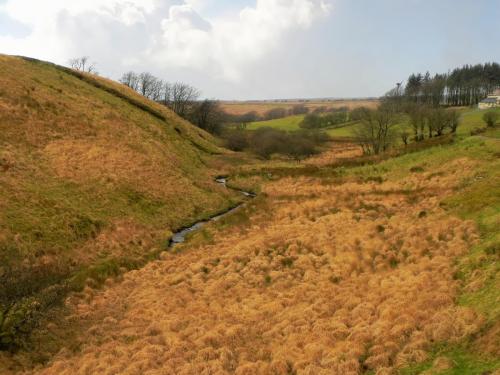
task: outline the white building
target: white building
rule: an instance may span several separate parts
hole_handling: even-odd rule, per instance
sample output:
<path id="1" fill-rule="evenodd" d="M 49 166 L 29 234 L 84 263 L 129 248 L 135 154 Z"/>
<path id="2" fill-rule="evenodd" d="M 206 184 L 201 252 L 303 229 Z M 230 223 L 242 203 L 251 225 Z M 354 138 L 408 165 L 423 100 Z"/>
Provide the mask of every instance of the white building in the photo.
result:
<path id="1" fill-rule="evenodd" d="M 491 108 L 500 107 L 500 89 L 498 90 L 497 90 L 486 98 L 479 102 L 478 107 L 480 109 L 486 109 Z"/>

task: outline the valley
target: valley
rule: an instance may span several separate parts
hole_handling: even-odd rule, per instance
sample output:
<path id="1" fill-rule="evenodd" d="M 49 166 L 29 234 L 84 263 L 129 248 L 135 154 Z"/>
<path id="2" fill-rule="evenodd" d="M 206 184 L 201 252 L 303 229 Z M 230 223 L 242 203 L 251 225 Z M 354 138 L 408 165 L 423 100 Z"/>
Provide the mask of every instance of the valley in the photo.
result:
<path id="1" fill-rule="evenodd" d="M 0 55 L 0 167 L 0 282 L 0 373 L 49 375 L 96 374 L 333 374 L 346 375 L 369 374 L 497 374 L 500 368 L 499 335 L 499 297 L 500 143 L 497 125 L 483 126 L 484 110 L 458 108 L 459 127 L 439 134 L 429 125 L 430 136 L 408 144 L 396 141 L 384 152 L 367 152 L 353 128 L 367 125 L 368 120 L 325 131 L 333 137 L 325 137 L 304 154 L 292 155 L 278 149 L 262 156 L 250 149 L 229 151 L 224 140 L 193 125 L 165 107 L 116 82 L 31 59 Z M 270 140 L 289 146 L 300 137 L 314 139 L 320 135 L 281 125 L 260 140 L 264 144 Z M 233 129 L 254 143 L 258 128 Z M 411 113 L 393 121 L 398 131 L 412 122 Z M 427 116 L 447 114 L 433 108 Z M 383 105 L 366 114 L 382 113 Z"/>

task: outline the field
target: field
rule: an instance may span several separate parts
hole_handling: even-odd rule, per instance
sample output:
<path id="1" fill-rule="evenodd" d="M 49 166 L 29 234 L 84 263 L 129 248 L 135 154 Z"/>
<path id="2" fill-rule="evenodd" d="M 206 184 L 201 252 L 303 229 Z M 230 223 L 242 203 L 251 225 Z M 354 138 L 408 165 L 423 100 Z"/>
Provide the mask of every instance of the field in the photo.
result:
<path id="1" fill-rule="evenodd" d="M 297 115 L 295 116 L 290 116 L 283 118 L 273 120 L 263 121 L 254 122 L 247 125 L 247 130 L 255 130 L 262 127 L 269 127 L 282 130 L 289 131 L 295 131 L 300 129 L 299 125 L 302 121 L 305 115 Z"/>
<path id="2" fill-rule="evenodd" d="M 288 131 L 295 131 L 300 129 L 299 125 L 305 115 L 297 115 L 273 120 L 253 122 L 247 125 L 247 130 L 255 130 L 261 127 L 268 127 Z M 462 115 L 461 124 L 456 132 L 461 136 L 468 135 L 473 130 L 484 127 L 485 125 L 482 119 L 485 110 L 468 109 L 461 109 Z M 354 129 L 359 126 L 359 122 L 352 122 L 335 127 L 323 129 L 333 138 L 352 138 Z M 411 135 L 412 129 L 407 120 L 396 126 L 396 130 L 398 131 L 407 130 Z"/>
<path id="3" fill-rule="evenodd" d="M 277 167 L 274 162 L 234 166 L 232 184 L 252 187 L 261 194 L 248 206 L 196 233 L 189 241 L 141 269 L 107 281 L 104 290 L 89 288 L 67 300 L 70 313 L 63 326 L 48 323 L 44 337 L 56 336 L 70 327 L 78 332 L 49 363 L 29 372 L 36 374 L 73 374 L 80 373 L 125 374 L 151 373 L 290 374 L 391 374 L 444 373 L 480 375 L 500 368 L 498 338 L 499 322 L 498 223 L 500 211 L 499 141 L 491 131 L 481 136 L 465 138 L 449 145 L 435 147 L 361 167 L 329 167 L 317 158 L 302 166 L 291 163 L 289 168 L 283 165 L 270 174 L 268 169 Z M 21 369 L 24 357 L 15 357 L 10 360 Z M 345 153 L 349 151 L 341 148 L 334 152 Z M 324 166 L 315 172 L 313 165 Z"/>
<path id="4" fill-rule="evenodd" d="M 378 99 L 352 99 L 350 100 L 320 100 L 316 101 L 312 100 L 296 101 L 263 101 L 231 102 L 221 102 L 221 106 L 224 111 L 231 114 L 240 115 L 254 111 L 260 115 L 264 115 L 268 111 L 274 108 L 280 108 L 291 109 L 294 105 L 303 104 L 312 111 L 316 108 L 324 106 L 330 108 L 348 107 L 350 110 L 359 107 L 364 107 L 373 108 L 377 106 L 379 102 Z"/>
<path id="5" fill-rule="evenodd" d="M 488 111 L 484 110 L 472 109 L 466 108 L 468 109 L 461 109 L 462 112 L 460 125 L 457 130 L 457 134 L 461 136 L 466 136 L 470 135 L 471 131 L 483 128 L 486 126 L 482 118 L 483 114 Z M 327 130 L 327 133 L 332 137 L 337 138 L 352 137 L 354 128 L 360 124 L 354 123 L 349 125 Z M 395 129 L 399 131 L 405 130 L 412 134 L 412 128 L 407 120 L 397 125 Z M 494 110 L 500 113 L 500 109 Z"/>

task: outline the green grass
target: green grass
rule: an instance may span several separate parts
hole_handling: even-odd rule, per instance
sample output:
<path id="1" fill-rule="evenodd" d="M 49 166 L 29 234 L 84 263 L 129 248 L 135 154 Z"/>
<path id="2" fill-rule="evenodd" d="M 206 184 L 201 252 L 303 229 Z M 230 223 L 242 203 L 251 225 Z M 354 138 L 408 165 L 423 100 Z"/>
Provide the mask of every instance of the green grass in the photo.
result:
<path id="1" fill-rule="evenodd" d="M 468 109 L 463 111 L 461 118 L 461 122 L 459 127 L 457 131 L 459 135 L 470 135 L 470 132 L 478 128 L 487 127 L 482 118 L 485 112 L 492 111 L 490 110 Z M 500 107 L 492 110 L 500 113 Z"/>
<path id="2" fill-rule="evenodd" d="M 248 124 L 247 129 L 250 130 L 254 130 L 258 129 L 262 127 L 270 127 L 276 129 L 288 131 L 296 131 L 300 129 L 299 125 L 302 121 L 304 119 L 304 115 L 297 115 L 293 116 L 290 116 L 283 118 L 272 120 L 255 122 Z"/>
<path id="3" fill-rule="evenodd" d="M 478 129 L 486 126 L 482 119 L 483 114 L 488 110 L 468 109 L 462 109 L 461 123 L 456 133 L 460 136 L 469 136 L 472 130 Z M 248 130 L 255 130 L 261 127 L 271 127 L 277 129 L 289 131 L 295 131 L 300 129 L 299 125 L 305 115 L 296 115 L 274 120 L 256 122 L 250 123 L 247 127 Z M 359 126 L 359 122 L 352 122 L 338 127 L 325 129 L 327 133 L 334 138 L 349 138 L 353 136 L 353 131 Z M 395 130 L 399 132 L 405 130 L 412 134 L 412 129 L 407 119 L 404 119 L 403 121 L 395 126 Z M 398 138 L 397 143 L 400 144 L 401 142 Z M 500 112 L 500 108 L 494 110 Z"/>
<path id="4" fill-rule="evenodd" d="M 482 118 L 482 116 L 489 110 L 467 109 L 461 109 L 462 115 L 460 125 L 457 130 L 457 134 L 460 136 L 469 136 L 472 130 L 487 127 Z M 359 126 L 359 123 L 351 123 L 344 126 L 327 130 L 327 132 L 331 137 L 346 138 L 352 137 L 354 129 Z M 412 129 L 407 119 L 406 119 L 395 126 L 395 130 L 399 132 L 405 130 L 412 134 Z M 495 132 L 498 136 L 500 132 L 500 128 L 496 127 Z M 500 113 L 500 108 L 498 108 L 493 110 Z M 398 144 L 402 143 L 398 138 Z"/>
<path id="5" fill-rule="evenodd" d="M 325 132 L 333 138 L 346 138 L 353 137 L 354 135 L 354 128 L 355 130 L 359 126 L 359 122 L 352 122 L 354 123 L 349 123 L 343 126 L 341 126 L 333 128 L 330 128 Z"/>
<path id="6" fill-rule="evenodd" d="M 422 363 L 411 366 L 400 370 L 399 375 L 415 375 L 423 373 L 425 371 L 430 371 L 429 374 L 450 375 L 478 375 L 489 374 L 491 371 L 500 367 L 500 359 L 491 359 L 483 358 L 477 355 L 472 354 L 468 349 L 461 346 L 449 346 L 445 345 L 433 351 L 430 359 Z M 433 362 L 438 357 L 443 357 L 450 361 L 451 365 L 451 368 L 439 371 L 429 369 L 433 369 Z"/>

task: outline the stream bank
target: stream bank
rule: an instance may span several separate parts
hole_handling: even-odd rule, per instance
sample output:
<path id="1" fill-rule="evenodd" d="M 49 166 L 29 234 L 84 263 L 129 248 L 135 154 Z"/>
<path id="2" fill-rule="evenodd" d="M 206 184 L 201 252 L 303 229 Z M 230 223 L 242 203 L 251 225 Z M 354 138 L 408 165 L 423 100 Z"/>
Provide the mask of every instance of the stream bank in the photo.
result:
<path id="1" fill-rule="evenodd" d="M 195 223 L 188 227 L 183 228 L 173 234 L 168 243 L 168 249 L 172 248 L 176 245 L 185 242 L 187 235 L 188 235 L 201 229 L 210 222 L 217 221 L 222 218 L 228 215 L 237 210 L 248 202 L 247 200 L 221 213 L 219 213 L 209 218 L 210 219 L 201 220 Z M 234 188 L 227 185 L 227 177 L 218 177 L 214 180 L 218 183 L 222 185 L 227 189 L 230 189 L 238 192 L 242 194 L 246 197 L 251 199 L 256 197 L 255 193 L 250 192 Z"/>

